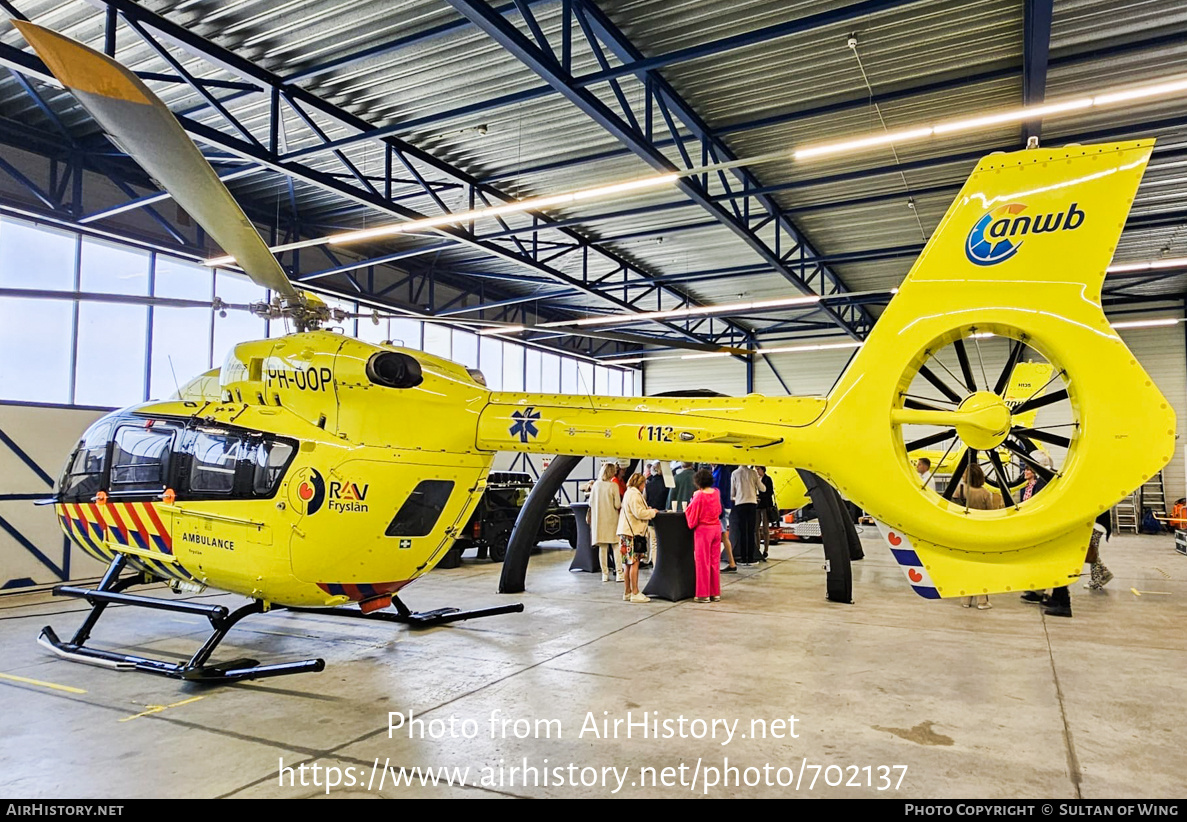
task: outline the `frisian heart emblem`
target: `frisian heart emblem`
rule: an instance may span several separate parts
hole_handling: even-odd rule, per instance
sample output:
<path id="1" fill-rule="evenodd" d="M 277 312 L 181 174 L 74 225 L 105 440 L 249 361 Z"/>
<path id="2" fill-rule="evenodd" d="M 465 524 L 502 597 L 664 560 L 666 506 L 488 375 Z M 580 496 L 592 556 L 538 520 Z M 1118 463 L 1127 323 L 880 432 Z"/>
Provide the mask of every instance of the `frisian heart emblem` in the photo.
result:
<path id="1" fill-rule="evenodd" d="M 924 576 L 916 570 L 912 568 L 913 569 L 908 569 L 908 576 L 910 580 L 914 583 L 918 583 L 922 581 Z"/>
<path id="2" fill-rule="evenodd" d="M 902 538 L 894 532 L 889 532 L 887 539 L 891 545 L 897 547 L 902 543 Z"/>

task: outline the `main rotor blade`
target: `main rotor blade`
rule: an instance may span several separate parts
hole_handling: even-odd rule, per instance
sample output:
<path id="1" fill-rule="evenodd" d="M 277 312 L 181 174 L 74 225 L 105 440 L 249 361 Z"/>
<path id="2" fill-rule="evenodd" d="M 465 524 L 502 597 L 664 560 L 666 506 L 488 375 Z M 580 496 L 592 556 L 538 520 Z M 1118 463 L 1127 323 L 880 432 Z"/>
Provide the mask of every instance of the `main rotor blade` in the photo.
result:
<path id="1" fill-rule="evenodd" d="M 24 21 L 12 21 L 50 70 L 122 149 L 135 159 L 226 252 L 231 255 L 256 284 L 274 291 L 290 301 L 304 301 L 237 202 L 167 107 L 134 73 L 105 55 L 53 31 Z"/>
<path id="2" fill-rule="evenodd" d="M 1047 406 L 1068 398 L 1069 396 L 1067 389 L 1062 389 L 1043 396 L 1030 399 L 1013 409 L 1012 414 L 1016 415 Z"/>

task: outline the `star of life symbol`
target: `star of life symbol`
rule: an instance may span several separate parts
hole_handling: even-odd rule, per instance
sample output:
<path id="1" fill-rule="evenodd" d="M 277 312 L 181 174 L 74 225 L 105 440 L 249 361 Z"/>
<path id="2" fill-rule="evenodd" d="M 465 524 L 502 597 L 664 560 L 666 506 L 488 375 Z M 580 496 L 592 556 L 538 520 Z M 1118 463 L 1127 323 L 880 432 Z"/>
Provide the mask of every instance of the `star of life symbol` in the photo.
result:
<path id="1" fill-rule="evenodd" d="M 525 443 L 538 436 L 539 432 L 534 421 L 541 419 L 541 413 L 532 407 L 528 407 L 521 411 L 514 411 L 511 416 L 515 421 L 508 431 L 512 437 L 518 436 L 520 442 Z"/>

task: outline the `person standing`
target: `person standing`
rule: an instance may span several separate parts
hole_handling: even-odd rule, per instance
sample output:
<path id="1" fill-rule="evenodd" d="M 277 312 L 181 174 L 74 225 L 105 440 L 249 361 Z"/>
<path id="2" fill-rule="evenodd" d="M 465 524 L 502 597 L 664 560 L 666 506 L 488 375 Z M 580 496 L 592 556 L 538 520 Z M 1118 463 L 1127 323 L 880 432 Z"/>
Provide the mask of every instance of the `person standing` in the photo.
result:
<path id="1" fill-rule="evenodd" d="M 921 486 L 932 491 L 936 491 L 936 485 L 934 475 L 931 470 L 931 462 L 929 458 L 925 457 L 920 457 L 915 463 L 914 467 L 919 476 Z"/>
<path id="2" fill-rule="evenodd" d="M 1042 602 L 1044 606 L 1043 613 L 1048 616 L 1071 618 L 1070 586 L 1061 586 L 1051 590 L 1051 596 L 1043 598 Z M 1106 540 L 1111 536 L 1111 512 L 1106 510 L 1095 520 L 1086 555 L 1085 562 L 1099 562 L 1099 544 L 1102 538 Z M 1106 584 L 1108 580 L 1094 587 L 1099 588 Z M 1093 583 L 1088 583 L 1088 587 L 1093 587 Z M 1093 582 L 1097 579 L 1094 572 Z M 1112 579 L 1111 572 L 1108 579 Z"/>
<path id="3" fill-rule="evenodd" d="M 674 473 L 674 482 L 668 500 L 668 508 L 684 509 L 691 500 L 695 490 L 693 465 L 687 462 L 679 463 L 680 469 Z"/>
<path id="4" fill-rule="evenodd" d="M 717 488 L 723 509 L 728 512 L 732 508 L 731 490 L 730 481 L 736 466 L 719 464 L 712 467 L 712 474 L 714 482 L 714 487 Z"/>
<path id="5" fill-rule="evenodd" d="M 621 496 L 613 480 L 617 476 L 618 467 L 616 463 L 604 463 L 599 480 L 594 484 L 589 497 L 590 505 L 591 542 L 598 554 L 603 583 L 609 581 L 607 566 L 607 554 L 618 541 L 617 527 L 621 505 Z M 622 567 L 620 563 L 617 567 L 617 581 L 622 581 L 623 577 Z"/>
<path id="6" fill-rule="evenodd" d="M 1023 473 L 1025 484 L 1020 495 L 1020 501 L 1024 502 L 1027 501 L 1044 488 L 1046 484 L 1045 480 L 1039 477 L 1030 464 L 1025 464 L 1023 468 Z"/>
<path id="7" fill-rule="evenodd" d="M 990 510 L 996 507 L 993 494 L 985 486 L 985 474 L 978 464 L 974 463 L 968 466 L 956 495 L 962 498 L 966 508 L 977 510 Z M 962 605 L 967 608 L 976 606 L 978 610 L 987 610 L 992 608 L 988 595 L 982 595 L 962 597 Z"/>
<path id="8" fill-rule="evenodd" d="M 649 506 L 658 510 L 663 510 L 667 507 L 668 490 L 659 461 L 653 461 L 648 467 L 645 482 L 644 496 Z"/>
<path id="9" fill-rule="evenodd" d="M 644 496 L 648 506 L 657 510 L 666 510 L 668 499 L 668 489 L 663 475 L 660 461 L 656 460 L 650 463 L 645 481 Z M 646 568 L 654 565 L 657 546 L 654 524 L 648 523 L 648 553 L 641 567 Z"/>
<path id="10" fill-rule="evenodd" d="M 1026 502 L 1045 487 L 1045 481 L 1040 478 L 1029 463 L 1024 463 L 1023 470 L 1023 475 L 1025 483 L 1019 496 L 1021 502 Z M 1023 602 L 1034 604 L 1046 605 L 1049 600 L 1048 596 L 1041 591 L 1027 590 L 1020 597 Z M 1070 596 L 1067 604 L 1070 617 Z M 1042 453 L 1037 451 L 1033 453 Z"/>
<path id="11" fill-rule="evenodd" d="M 617 487 L 620 493 L 620 499 L 625 496 L 627 488 L 628 469 L 620 463 L 616 463 L 616 472 L 613 481 Z"/>
<path id="12" fill-rule="evenodd" d="M 642 474 L 636 473 L 629 478 L 627 493 L 623 500 L 617 527 L 620 549 L 619 554 L 620 566 L 626 570 L 623 579 L 625 585 L 624 600 L 640 604 L 651 600 L 641 593 L 638 586 L 639 566 L 647 550 L 647 534 L 648 523 L 657 515 L 657 510 L 648 506 L 642 492 L 646 481 Z"/>
<path id="13" fill-rule="evenodd" d="M 1105 511 L 1096 520 L 1085 562 L 1090 565 L 1090 581 L 1085 587 L 1091 590 L 1102 590 L 1114 577 L 1113 573 L 1100 561 L 1099 548 L 1102 538 L 1106 541 L 1111 537 L 1111 511 Z"/>
<path id="14" fill-rule="evenodd" d="M 758 550 L 756 530 L 759 483 L 757 474 L 748 466 L 740 466 L 732 472 L 730 480 L 731 497 L 733 503 L 731 511 L 731 526 L 736 526 L 737 559 L 747 566 L 756 563 Z"/>
<path id="15" fill-rule="evenodd" d="M 702 468 L 693 476 L 697 490 L 685 512 L 686 522 L 693 531 L 694 541 L 694 558 L 696 573 L 695 602 L 701 603 L 720 600 L 720 584 L 721 520 L 722 510 L 719 493 L 715 487 L 713 473 Z"/>
<path id="16" fill-rule="evenodd" d="M 757 509 L 758 515 L 758 529 L 757 536 L 760 542 L 760 550 L 759 559 L 763 562 L 767 562 L 771 540 L 771 529 L 778 516 L 778 511 L 775 500 L 773 479 L 766 473 L 765 466 L 757 466 L 755 469 L 760 483 L 761 489 L 758 495 Z"/>
<path id="17" fill-rule="evenodd" d="M 971 464 L 967 468 L 954 497 L 964 503 L 965 507 L 976 510 L 990 510 L 996 507 L 993 495 L 985 485 L 985 474 L 978 464 Z"/>
<path id="18" fill-rule="evenodd" d="M 717 465 L 712 468 L 712 474 L 714 486 L 717 490 L 722 509 L 721 518 L 721 528 L 722 534 L 721 541 L 727 561 L 727 567 L 722 569 L 720 573 L 737 573 L 737 566 L 729 531 L 730 485 L 730 479 L 735 466 L 723 465 Z"/>

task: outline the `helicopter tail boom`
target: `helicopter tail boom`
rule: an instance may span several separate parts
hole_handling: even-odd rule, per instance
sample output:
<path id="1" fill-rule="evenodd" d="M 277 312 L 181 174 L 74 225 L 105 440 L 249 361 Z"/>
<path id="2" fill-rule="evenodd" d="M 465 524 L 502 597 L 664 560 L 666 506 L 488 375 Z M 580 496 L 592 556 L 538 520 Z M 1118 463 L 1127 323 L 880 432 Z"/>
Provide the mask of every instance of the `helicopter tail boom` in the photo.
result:
<path id="1" fill-rule="evenodd" d="M 818 473 L 910 544 L 920 564 L 907 572 L 928 573 L 939 597 L 1060 586 L 1079 574 L 1094 518 L 1158 471 L 1174 454 L 1175 413 L 1106 319 L 1099 300 L 1103 279 L 1154 144 L 1148 140 L 990 155 L 979 163 L 877 325 L 827 398 L 661 398 L 617 399 L 495 393 L 479 418 L 478 448 L 586 455 L 618 455 L 801 467 Z M 1003 448 L 1038 475 L 1035 483 L 994 510 L 978 510 L 953 494 L 969 466 L 983 456 L 999 460 Z M 949 442 L 959 450 L 949 488 L 942 495 L 922 485 L 909 459 L 907 428 L 925 425 L 942 431 L 929 440 Z M 1051 378 L 1022 400 L 1010 393 L 1010 364 L 996 381 L 987 376 L 979 347 L 991 337 L 1009 347 L 1008 364 L 1029 352 L 1051 364 Z M 948 393 L 934 400 L 911 395 L 917 376 L 937 377 L 926 365 L 948 348 L 955 351 Z M 1061 403 L 1070 416 L 1062 435 L 1035 430 L 1035 411 Z M 1022 446 L 1027 436 L 1059 444 L 1066 453 L 1059 466 L 1047 466 Z"/>

